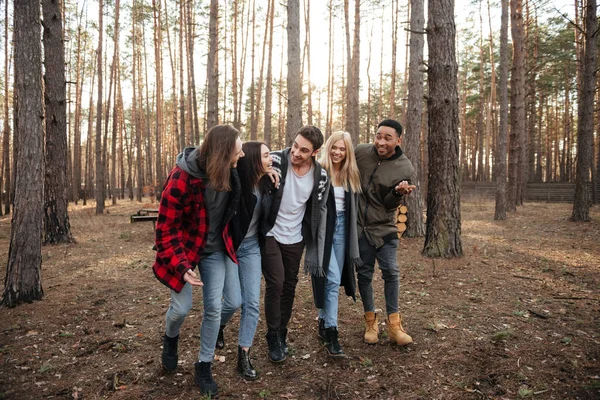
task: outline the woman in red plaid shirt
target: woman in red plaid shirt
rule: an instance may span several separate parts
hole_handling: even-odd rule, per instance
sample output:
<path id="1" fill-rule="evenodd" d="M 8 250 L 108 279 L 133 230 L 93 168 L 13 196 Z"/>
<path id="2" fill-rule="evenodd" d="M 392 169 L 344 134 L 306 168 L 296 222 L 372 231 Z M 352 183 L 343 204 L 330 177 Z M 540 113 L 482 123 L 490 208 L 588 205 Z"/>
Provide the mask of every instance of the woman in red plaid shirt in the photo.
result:
<path id="1" fill-rule="evenodd" d="M 211 368 L 221 317 L 222 297 L 228 295 L 228 290 L 234 289 L 225 284 L 227 275 L 237 273 L 237 260 L 230 229 L 230 221 L 238 207 L 241 194 L 240 180 L 235 169 L 239 158 L 244 156 L 238 130 L 228 125 L 217 125 L 209 130 L 201 146 L 186 148 L 177 158 L 176 166 L 171 172 L 165 184 L 160 203 L 156 231 L 157 256 L 153 268 L 156 278 L 171 289 L 171 302 L 166 314 L 166 326 L 163 344 L 162 363 L 166 371 L 176 370 L 178 360 L 177 351 L 180 328 L 192 305 L 192 288 L 202 286 L 204 312 L 200 331 L 201 343 L 198 360 L 195 364 L 195 380 L 203 395 L 217 396 L 219 389 L 212 376 Z M 199 269 L 200 277 L 193 271 L 197 265 Z"/>

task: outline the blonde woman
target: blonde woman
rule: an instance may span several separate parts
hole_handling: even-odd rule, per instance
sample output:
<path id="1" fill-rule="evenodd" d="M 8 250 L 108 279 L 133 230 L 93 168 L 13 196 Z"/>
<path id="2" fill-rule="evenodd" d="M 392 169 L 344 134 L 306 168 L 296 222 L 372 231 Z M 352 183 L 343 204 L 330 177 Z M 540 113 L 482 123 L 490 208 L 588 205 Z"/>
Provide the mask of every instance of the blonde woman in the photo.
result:
<path id="1" fill-rule="evenodd" d="M 339 343 L 337 325 L 339 286 L 344 286 L 346 295 L 351 296 L 355 301 L 355 279 L 354 272 L 355 266 L 361 264 L 358 242 L 357 219 L 358 193 L 361 192 L 359 172 L 356 163 L 350 133 L 341 131 L 332 134 L 326 142 L 320 162 L 329 175 L 331 183 L 326 204 L 326 208 L 322 208 L 321 222 L 319 236 L 324 235 L 325 240 L 321 241 L 323 248 L 307 248 L 305 268 L 311 273 L 314 302 L 319 311 L 318 337 L 324 342 L 329 355 L 333 357 L 344 357 L 345 355 Z"/>

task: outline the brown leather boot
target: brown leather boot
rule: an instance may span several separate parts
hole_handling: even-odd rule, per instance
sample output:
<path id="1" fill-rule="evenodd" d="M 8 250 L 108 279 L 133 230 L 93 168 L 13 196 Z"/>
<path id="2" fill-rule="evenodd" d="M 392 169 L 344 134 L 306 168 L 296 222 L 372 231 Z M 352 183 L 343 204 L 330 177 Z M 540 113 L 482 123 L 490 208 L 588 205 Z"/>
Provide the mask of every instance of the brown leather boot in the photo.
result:
<path id="1" fill-rule="evenodd" d="M 401 317 L 399 313 L 394 313 L 389 315 L 386 321 L 388 328 L 388 335 L 390 340 L 395 343 L 399 345 L 407 345 L 413 342 L 412 338 L 405 331 L 402 326 L 401 321 Z"/>
<path id="2" fill-rule="evenodd" d="M 373 312 L 365 312 L 364 319 L 365 317 L 365 325 L 364 342 L 368 344 L 374 344 L 378 342 L 378 331 L 379 333 L 377 313 Z"/>

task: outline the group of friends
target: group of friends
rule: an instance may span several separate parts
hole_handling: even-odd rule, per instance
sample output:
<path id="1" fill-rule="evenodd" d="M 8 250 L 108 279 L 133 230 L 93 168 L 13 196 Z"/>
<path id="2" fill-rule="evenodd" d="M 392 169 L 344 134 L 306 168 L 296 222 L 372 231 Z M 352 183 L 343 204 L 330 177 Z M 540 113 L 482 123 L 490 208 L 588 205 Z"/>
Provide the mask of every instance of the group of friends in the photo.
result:
<path id="1" fill-rule="evenodd" d="M 379 332 L 372 282 L 376 259 L 382 273 L 386 306 L 386 324 L 390 342 L 405 346 L 413 341 L 403 328 L 398 310 L 399 272 L 396 256 L 398 241 L 395 212 L 403 197 L 415 188 L 409 183 L 414 169 L 401 149 L 402 125 L 394 120 L 385 120 L 379 123 L 374 143 L 354 146 L 348 132 L 334 132 L 325 143 L 323 133 L 315 126 L 305 126 L 299 129 L 291 147 L 278 151 L 271 151 L 264 142 L 252 141 L 242 143 L 239 131 L 230 125 L 218 125 L 210 129 L 200 147 L 188 147 L 179 155 L 162 191 L 156 228 L 156 258 L 153 268 L 155 276 L 171 290 L 170 306 L 167 311 L 162 353 L 162 366 L 168 371 L 174 371 L 178 364 L 178 342 L 181 326 L 192 307 L 192 288 L 202 286 L 203 316 L 200 331 L 200 349 L 195 368 L 195 381 L 203 395 L 217 396 L 219 388 L 210 371 L 215 351 L 224 347 L 224 328 L 237 310 L 241 308 L 238 337 L 237 370 L 244 379 L 253 380 L 259 376 L 251 361 L 250 352 L 259 320 L 261 277 L 265 279 L 264 312 L 267 328 L 266 340 L 270 362 L 284 362 L 288 354 L 288 333 L 301 261 L 304 253 L 303 270 L 310 275 L 315 306 L 318 310 L 318 335 L 330 357 L 343 357 L 344 353 L 338 339 L 338 307 L 339 287 L 343 286 L 346 294 L 356 300 L 356 280 L 364 310 L 365 327 L 364 341 L 369 344 L 377 343 Z M 319 161 L 316 157 L 324 143 Z"/>

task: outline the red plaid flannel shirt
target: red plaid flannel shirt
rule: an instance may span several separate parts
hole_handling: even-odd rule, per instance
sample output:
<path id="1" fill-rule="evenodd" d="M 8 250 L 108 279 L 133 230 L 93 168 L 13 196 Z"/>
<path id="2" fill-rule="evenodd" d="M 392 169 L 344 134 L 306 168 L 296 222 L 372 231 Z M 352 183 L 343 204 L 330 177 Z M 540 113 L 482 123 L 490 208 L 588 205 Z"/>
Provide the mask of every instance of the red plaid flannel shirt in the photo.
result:
<path id="1" fill-rule="evenodd" d="M 192 269 L 199 263 L 208 234 L 207 212 L 204 200 L 204 184 L 202 179 L 194 177 L 176 166 L 172 171 L 164 186 L 160 203 L 156 229 L 156 258 L 153 268 L 154 274 L 160 282 L 179 293 L 185 284 L 183 277 L 187 270 Z M 232 260 L 237 263 L 229 228 L 229 223 L 227 223 L 223 232 L 223 237 L 227 251 Z"/>

